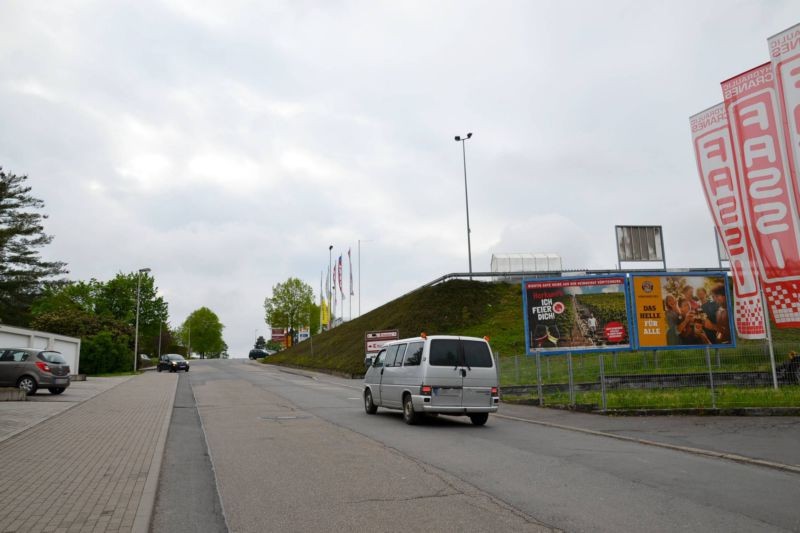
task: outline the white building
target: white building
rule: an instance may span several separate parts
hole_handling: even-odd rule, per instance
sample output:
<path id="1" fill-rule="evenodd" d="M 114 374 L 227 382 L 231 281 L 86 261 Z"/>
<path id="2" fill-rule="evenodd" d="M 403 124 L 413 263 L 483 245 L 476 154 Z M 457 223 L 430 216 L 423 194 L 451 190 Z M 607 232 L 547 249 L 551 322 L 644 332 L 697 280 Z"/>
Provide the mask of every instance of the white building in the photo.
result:
<path id="1" fill-rule="evenodd" d="M 43 350 L 52 350 L 60 352 L 69 365 L 72 374 L 78 374 L 81 343 L 81 339 L 61 335 L 0 324 L 0 348 L 33 348 Z"/>
<path id="2" fill-rule="evenodd" d="M 503 253 L 501 254 L 493 254 L 491 260 L 491 272 L 503 273 L 516 272 L 558 272 L 562 271 L 562 259 L 558 254 L 552 253 Z"/>

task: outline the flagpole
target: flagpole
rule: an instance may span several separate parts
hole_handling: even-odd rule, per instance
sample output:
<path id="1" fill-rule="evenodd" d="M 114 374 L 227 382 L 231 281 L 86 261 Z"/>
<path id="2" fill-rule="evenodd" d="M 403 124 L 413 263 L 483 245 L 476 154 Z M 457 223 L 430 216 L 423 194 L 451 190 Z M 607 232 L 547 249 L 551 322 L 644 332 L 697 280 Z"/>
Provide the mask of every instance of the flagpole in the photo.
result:
<path id="1" fill-rule="evenodd" d="M 778 388 L 776 366 L 771 331 L 771 324 L 769 316 L 769 309 L 768 307 L 763 284 L 762 282 L 760 289 L 762 304 L 764 315 L 765 331 L 768 344 L 771 367 L 773 382 L 773 387 L 776 391 Z"/>

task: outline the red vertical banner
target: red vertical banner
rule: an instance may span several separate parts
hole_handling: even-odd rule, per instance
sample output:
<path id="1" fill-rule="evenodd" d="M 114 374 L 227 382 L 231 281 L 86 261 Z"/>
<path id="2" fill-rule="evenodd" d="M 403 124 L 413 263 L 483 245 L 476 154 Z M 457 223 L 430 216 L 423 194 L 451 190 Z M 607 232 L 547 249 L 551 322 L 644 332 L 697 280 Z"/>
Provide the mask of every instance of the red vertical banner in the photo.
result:
<path id="1" fill-rule="evenodd" d="M 690 117 L 693 144 L 698 171 L 709 209 L 718 232 L 727 250 L 733 275 L 734 301 L 734 323 L 740 337 L 748 339 L 765 338 L 765 323 L 751 238 L 747 231 L 735 165 L 726 112 L 723 103 Z"/>
<path id="2" fill-rule="evenodd" d="M 795 204 L 794 190 L 785 148 L 783 130 L 779 114 L 778 98 L 771 64 L 767 63 L 721 83 L 724 97 L 747 229 L 751 237 L 764 292 L 777 327 L 800 327 L 800 225 Z"/>
<path id="3" fill-rule="evenodd" d="M 768 39 L 768 43 L 778 97 L 781 118 L 782 122 L 794 189 L 795 207 L 800 206 L 800 179 L 798 175 L 800 171 L 800 23 Z"/>

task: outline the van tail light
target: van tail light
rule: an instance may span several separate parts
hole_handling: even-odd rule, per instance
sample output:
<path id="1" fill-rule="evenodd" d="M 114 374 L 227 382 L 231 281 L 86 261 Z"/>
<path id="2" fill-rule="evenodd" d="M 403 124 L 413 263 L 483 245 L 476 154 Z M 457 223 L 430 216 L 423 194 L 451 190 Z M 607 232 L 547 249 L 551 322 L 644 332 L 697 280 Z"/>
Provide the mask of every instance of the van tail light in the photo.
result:
<path id="1" fill-rule="evenodd" d="M 491 390 L 491 395 L 493 396 L 497 396 L 498 394 L 498 387 L 492 387 Z"/>
<path id="2" fill-rule="evenodd" d="M 51 368 L 45 362 L 37 361 L 35 363 L 38 368 L 42 371 L 47 372 L 51 372 Z"/>
<path id="3" fill-rule="evenodd" d="M 432 391 L 432 387 L 427 385 L 422 385 L 420 388 L 420 394 L 430 396 Z"/>

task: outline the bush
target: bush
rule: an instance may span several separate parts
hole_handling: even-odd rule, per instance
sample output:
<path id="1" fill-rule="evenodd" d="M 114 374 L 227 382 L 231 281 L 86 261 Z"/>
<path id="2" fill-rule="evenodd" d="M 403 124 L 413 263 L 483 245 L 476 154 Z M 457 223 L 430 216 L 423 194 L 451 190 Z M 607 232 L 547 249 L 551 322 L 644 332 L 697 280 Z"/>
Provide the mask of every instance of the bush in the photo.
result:
<path id="1" fill-rule="evenodd" d="M 83 338 L 81 346 L 80 369 L 82 373 L 93 375 L 109 373 L 132 371 L 133 367 L 133 356 L 128 346 L 129 342 L 128 336 L 116 336 L 107 331 L 102 331 L 94 335 Z"/>

